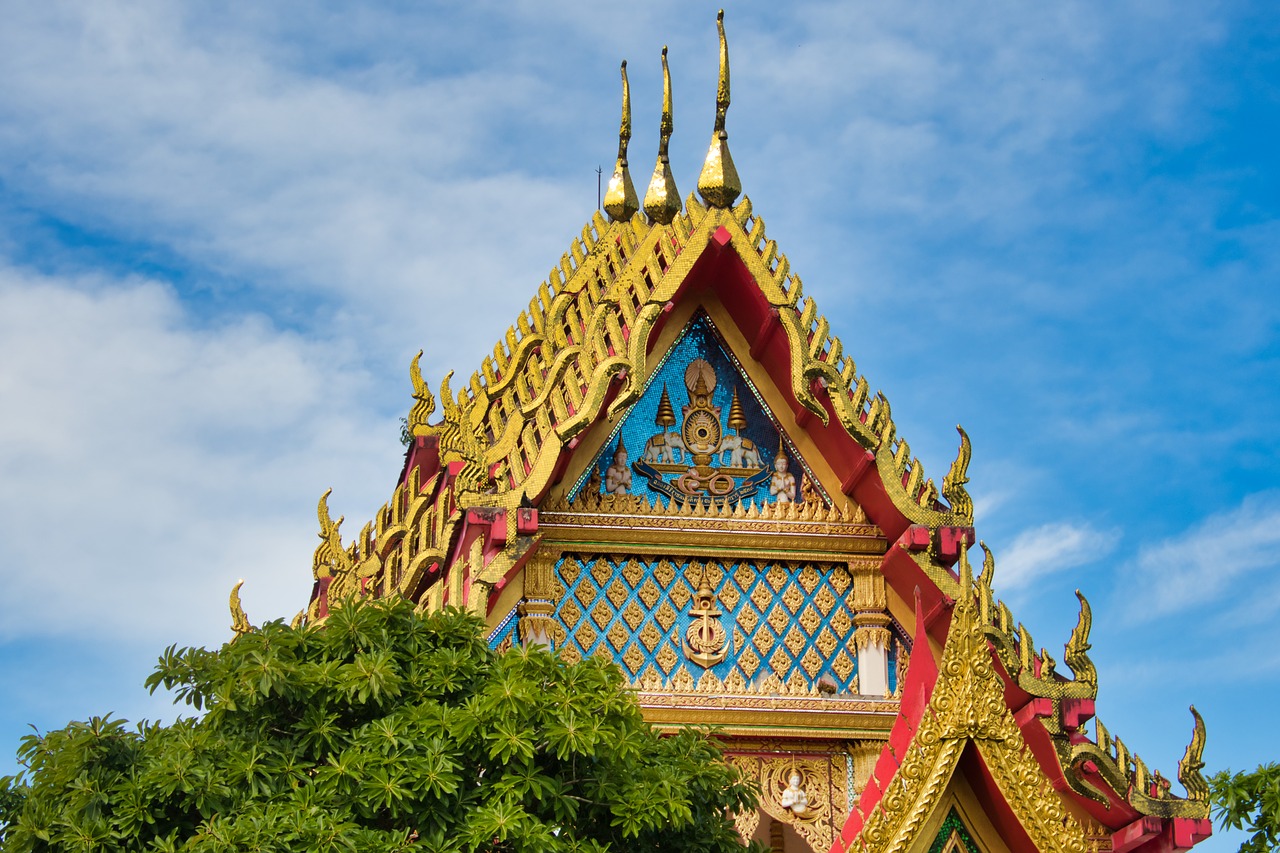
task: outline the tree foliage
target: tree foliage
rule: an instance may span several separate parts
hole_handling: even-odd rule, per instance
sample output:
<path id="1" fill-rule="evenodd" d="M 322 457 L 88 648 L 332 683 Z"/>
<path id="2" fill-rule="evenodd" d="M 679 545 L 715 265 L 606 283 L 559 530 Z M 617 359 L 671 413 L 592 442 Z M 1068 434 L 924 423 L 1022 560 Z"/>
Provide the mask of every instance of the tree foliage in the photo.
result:
<path id="1" fill-rule="evenodd" d="M 1241 853 L 1265 853 L 1280 849 L 1280 765 L 1272 763 L 1259 766 L 1255 771 L 1234 773 L 1229 770 L 1220 771 L 1210 778 L 1210 793 L 1215 815 L 1223 827 L 1253 833 L 1239 849 Z"/>
<path id="2" fill-rule="evenodd" d="M 147 686 L 168 688 L 203 715 L 164 725 L 95 718 L 23 740 L 18 753 L 25 773 L 0 781 L 0 846 L 7 851 L 417 851 L 742 851 L 730 814 L 756 805 L 756 796 L 703 731 L 660 737 L 648 727 L 613 665 L 593 658 L 570 666 L 546 651 L 517 649 L 500 655 L 486 648 L 479 620 L 458 610 L 422 617 L 403 601 L 374 604 L 351 602 L 335 610 L 321 629 L 271 623 L 214 651 L 168 648 Z"/>

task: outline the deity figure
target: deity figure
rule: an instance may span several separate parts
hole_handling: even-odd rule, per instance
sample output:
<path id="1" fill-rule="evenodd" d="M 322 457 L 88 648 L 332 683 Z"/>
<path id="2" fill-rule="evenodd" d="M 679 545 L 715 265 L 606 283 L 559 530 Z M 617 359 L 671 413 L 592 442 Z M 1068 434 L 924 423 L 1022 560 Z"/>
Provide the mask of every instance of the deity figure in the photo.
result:
<path id="1" fill-rule="evenodd" d="M 788 787 L 781 793 L 780 804 L 784 809 L 790 809 L 795 815 L 801 815 L 807 810 L 808 802 L 808 795 L 800 785 L 801 779 L 800 774 L 794 771 L 790 774 Z"/>
<path id="2" fill-rule="evenodd" d="M 788 471 L 789 461 L 785 455 L 779 453 L 774 462 L 774 473 L 770 480 L 769 487 L 770 493 L 775 499 L 778 504 L 784 504 L 793 503 L 795 499 L 795 489 L 796 483 L 794 475 Z"/>
<path id="3" fill-rule="evenodd" d="M 605 478 L 605 492 L 609 494 L 622 495 L 628 494 L 632 484 L 632 473 L 628 463 L 628 455 L 625 447 L 620 440 L 618 447 L 613 456 L 613 463 L 606 469 Z"/>

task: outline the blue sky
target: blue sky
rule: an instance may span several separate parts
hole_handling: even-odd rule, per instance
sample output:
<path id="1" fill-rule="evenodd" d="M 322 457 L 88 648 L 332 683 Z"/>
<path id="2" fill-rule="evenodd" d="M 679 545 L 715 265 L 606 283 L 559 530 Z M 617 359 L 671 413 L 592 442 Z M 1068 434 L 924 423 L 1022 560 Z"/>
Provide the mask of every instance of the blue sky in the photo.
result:
<path id="1" fill-rule="evenodd" d="M 0 579 L 0 752 L 10 756 L 29 723 L 43 729 L 107 710 L 132 718 L 172 713 L 140 685 L 164 645 L 220 643 L 227 635 L 226 593 L 240 576 L 251 618 L 289 617 L 306 603 L 317 498 L 326 487 L 354 533 L 388 495 L 400 464 L 397 420 L 409 408 L 407 361 L 421 347 L 427 376 L 474 370 L 594 210 L 597 166 L 610 170 L 616 144 L 619 59 L 628 58 L 636 117 L 631 160 L 642 184 L 656 150 L 661 45 L 670 45 L 676 111 L 671 160 L 681 192 L 693 190 L 713 118 L 716 65 L 714 4 L 591 4 L 288 4 L 234 12 L 219 3 L 7 4 L 0 36 L 0 493 Z M 934 475 L 954 457 L 957 421 L 971 434 L 979 533 L 998 555 L 997 588 L 1044 647 L 1061 648 L 1075 619 L 1075 587 L 1095 605 L 1100 716 L 1152 765 L 1172 774 L 1190 732 L 1191 701 L 1208 721 L 1210 770 L 1280 758 L 1273 708 L 1280 699 L 1280 302 L 1280 167 L 1280 19 L 1268 3 L 1035 4 L 959 2 L 738 4 L 726 15 L 734 77 L 729 137 L 746 192 L 864 374 L 891 399 L 899 429 Z M 1200 849 L 1235 849 L 1225 837 Z"/>

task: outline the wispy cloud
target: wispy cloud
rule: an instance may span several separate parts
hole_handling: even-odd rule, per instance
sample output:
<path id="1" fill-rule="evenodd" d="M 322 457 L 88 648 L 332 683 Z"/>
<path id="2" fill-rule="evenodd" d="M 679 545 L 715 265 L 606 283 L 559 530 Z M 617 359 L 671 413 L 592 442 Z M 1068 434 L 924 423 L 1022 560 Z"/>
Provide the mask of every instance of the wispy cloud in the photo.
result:
<path id="1" fill-rule="evenodd" d="M 996 584 L 1001 591 L 1017 592 L 1046 577 L 1103 558 L 1113 550 L 1119 537 L 1115 531 L 1100 531 L 1089 525 L 1057 522 L 1042 525 L 1018 534 L 1003 553 L 996 553 Z"/>
<path id="2" fill-rule="evenodd" d="M 1234 612 L 1241 618 L 1252 621 L 1275 612 L 1280 606 L 1268 591 L 1280 592 L 1274 573 L 1280 569 L 1280 492 L 1271 491 L 1247 496 L 1238 507 L 1210 516 L 1179 534 L 1141 548 L 1135 560 L 1123 569 L 1120 589 L 1130 596 L 1129 613 L 1137 619 L 1151 619 L 1193 608 L 1214 608 L 1231 592 L 1240 596 Z"/>

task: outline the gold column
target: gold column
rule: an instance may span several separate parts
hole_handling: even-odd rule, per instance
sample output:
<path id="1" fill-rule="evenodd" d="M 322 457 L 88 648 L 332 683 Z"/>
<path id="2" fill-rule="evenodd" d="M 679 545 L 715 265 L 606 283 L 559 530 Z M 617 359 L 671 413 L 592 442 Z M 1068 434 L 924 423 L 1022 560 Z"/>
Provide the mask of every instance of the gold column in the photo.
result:
<path id="1" fill-rule="evenodd" d="M 555 555 L 540 550 L 531 557 L 524 570 L 524 597 L 518 606 L 519 619 L 517 629 L 520 642 L 526 646 L 540 645 L 550 649 L 554 647 L 557 631 L 552 615 L 555 608 L 555 598 L 558 592 L 554 574 Z"/>
<path id="2" fill-rule="evenodd" d="M 785 853 L 785 847 L 783 831 L 784 825 L 782 821 L 775 819 L 771 819 L 770 826 L 770 847 L 771 853 Z"/>

